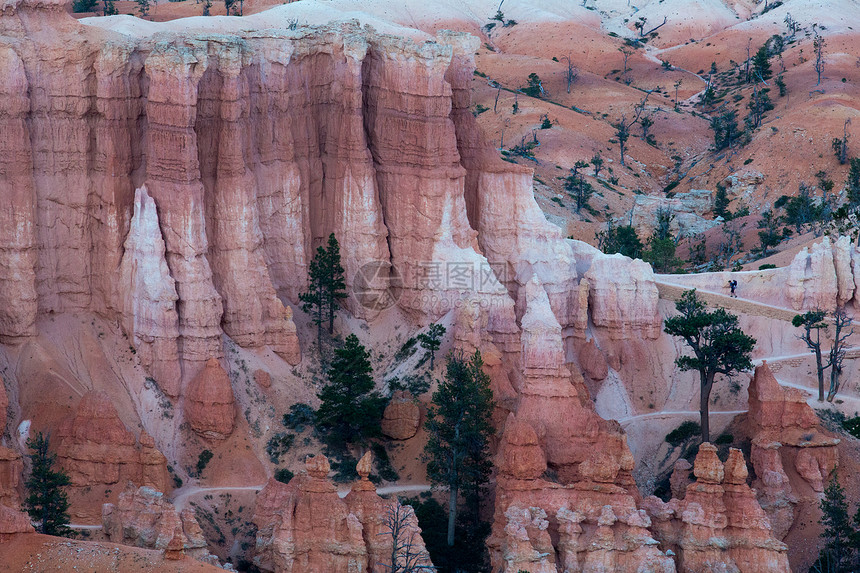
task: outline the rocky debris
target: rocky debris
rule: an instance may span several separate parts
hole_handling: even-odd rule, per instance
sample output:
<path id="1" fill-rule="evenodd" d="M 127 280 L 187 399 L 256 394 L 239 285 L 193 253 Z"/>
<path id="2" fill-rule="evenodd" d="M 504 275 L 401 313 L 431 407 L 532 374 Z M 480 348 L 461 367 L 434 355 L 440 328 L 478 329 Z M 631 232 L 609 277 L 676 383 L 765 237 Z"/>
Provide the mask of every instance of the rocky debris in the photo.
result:
<path id="1" fill-rule="evenodd" d="M 19 507 L 21 499 L 22 489 L 21 477 L 23 473 L 23 462 L 22 457 L 18 452 L 0 445 L 0 505 L 4 505 L 15 509 Z"/>
<path id="2" fill-rule="evenodd" d="M 0 542 L 8 541 L 13 535 L 20 533 L 31 533 L 35 531 L 27 514 L 0 503 Z"/>
<path id="3" fill-rule="evenodd" d="M 405 440 L 414 436 L 417 432 L 421 417 L 421 411 L 412 394 L 407 391 L 395 391 L 385 409 L 381 423 L 381 430 L 384 435 L 395 440 Z"/>
<path id="4" fill-rule="evenodd" d="M 764 182 L 765 176 L 761 172 L 745 169 L 729 175 L 723 180 L 729 194 L 744 200 L 749 200 L 756 192 L 757 187 Z"/>
<path id="5" fill-rule="evenodd" d="M 167 470 L 167 460 L 155 447 L 154 439 L 143 431 L 138 442 L 120 419 L 108 395 L 102 392 L 89 391 L 83 396 L 74 415 L 66 419 L 58 428 L 56 434 L 56 449 L 59 466 L 69 475 L 72 487 L 81 488 L 109 485 L 131 481 L 167 492 L 171 482 Z M 74 503 L 75 496 L 70 496 Z"/>
<path id="6" fill-rule="evenodd" d="M 749 386 L 749 405 L 748 422 L 750 435 L 752 440 L 751 461 L 757 477 L 753 484 L 758 494 L 762 506 L 770 518 L 775 535 L 781 540 L 788 532 L 794 520 L 794 505 L 798 502 L 785 469 L 786 465 L 792 466 L 814 491 L 822 493 L 831 474 L 838 466 L 838 453 L 837 446 L 840 440 L 826 435 L 821 428 L 819 420 L 813 409 L 806 402 L 808 395 L 800 389 L 780 386 L 766 362 L 756 368 L 754 376 Z"/>
<path id="7" fill-rule="evenodd" d="M 129 481 L 125 489 L 120 495 L 116 504 L 107 503 L 102 506 L 102 520 L 104 532 L 111 542 L 138 547 L 164 551 L 167 558 L 177 559 L 184 555 L 212 564 L 217 564 L 217 558 L 209 554 L 205 538 L 193 512 L 189 508 L 178 513 L 172 503 L 164 499 L 164 494 L 149 487 L 138 487 Z"/>
<path id="8" fill-rule="evenodd" d="M 350 573 L 354 571 L 367 571 L 379 573 L 389 570 L 381 564 L 390 563 L 392 543 L 386 523 L 390 510 L 396 502 L 381 499 L 368 479 L 371 467 L 371 458 L 368 452 L 356 466 L 361 479 L 344 500 L 339 497 L 335 486 L 327 477 L 331 466 L 323 454 L 307 458 L 305 471 L 293 478 L 288 485 L 270 479 L 257 498 L 253 520 L 257 527 L 257 550 L 253 563 L 262 570 L 280 573 L 298 573 L 306 571 L 323 571 L 335 573 Z M 417 522 L 410 508 L 403 514 L 406 525 L 404 533 L 412 536 L 416 551 L 424 548 Z"/>
<path id="9" fill-rule="evenodd" d="M 704 214 L 712 211 L 712 192 L 708 190 L 697 190 L 693 189 L 686 193 L 679 193 L 671 197 L 663 197 L 652 195 L 636 195 L 631 217 L 625 217 L 625 225 L 628 220 L 642 238 L 649 237 L 654 230 L 657 220 L 657 213 L 662 210 L 671 212 L 674 216 L 669 226 L 671 233 L 676 236 L 695 236 L 719 225 L 719 221 L 703 218 Z"/>
<path id="10" fill-rule="evenodd" d="M 181 389 L 181 374 L 178 349 L 179 321 L 176 305 L 178 298 L 175 285 L 165 258 L 165 245 L 159 223 L 156 205 L 144 186 L 135 190 L 133 215 L 124 245 L 124 252 L 120 267 L 115 296 L 122 318 L 123 328 L 132 340 L 142 364 L 151 374 L 165 394 L 172 397 L 179 396 Z"/>
<path id="11" fill-rule="evenodd" d="M 256 369 L 253 374 L 255 383 L 262 389 L 266 389 L 270 388 L 272 384 L 271 376 L 266 370 Z"/>
<path id="12" fill-rule="evenodd" d="M 740 451 L 732 448 L 725 466 L 721 463 L 712 444 L 703 443 L 692 467 L 697 480 L 688 486 L 684 500 L 672 499 L 667 504 L 652 496 L 643 501 L 643 506 L 653 522 L 652 530 L 663 548 L 670 549 L 678 556 L 678 573 L 706 571 L 739 571 L 754 573 L 778 572 L 789 573 L 787 547 L 775 538 L 766 514 L 756 500 L 755 493 L 746 483 L 748 475 L 746 464 Z"/>
<path id="13" fill-rule="evenodd" d="M 188 386 L 186 397 L 185 415 L 193 431 L 203 437 L 213 440 L 223 440 L 232 433 L 234 426 L 235 410 L 234 397 L 230 378 L 217 359 L 211 357 L 206 363 L 204 368 L 195 376 Z"/>

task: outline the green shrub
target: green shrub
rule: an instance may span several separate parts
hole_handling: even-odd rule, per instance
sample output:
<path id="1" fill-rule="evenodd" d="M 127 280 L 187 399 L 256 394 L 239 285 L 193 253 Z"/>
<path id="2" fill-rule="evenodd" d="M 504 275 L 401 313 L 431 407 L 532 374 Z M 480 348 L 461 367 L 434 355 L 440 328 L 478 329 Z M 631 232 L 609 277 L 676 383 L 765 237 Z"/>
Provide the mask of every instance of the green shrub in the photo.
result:
<path id="1" fill-rule="evenodd" d="M 274 478 L 281 483 L 288 483 L 294 476 L 293 472 L 286 468 L 281 468 L 275 471 Z"/>
<path id="2" fill-rule="evenodd" d="M 370 446 L 374 457 L 374 464 L 378 474 L 381 479 L 386 481 L 393 482 L 399 480 L 399 475 L 392 465 L 385 447 L 380 443 L 374 443 Z"/>
<path id="3" fill-rule="evenodd" d="M 665 441 L 674 447 L 678 447 L 687 440 L 701 433 L 701 428 L 699 423 L 691 421 L 685 421 L 679 426 L 665 437 Z"/>
<path id="4" fill-rule="evenodd" d="M 761 270 L 774 269 L 778 267 L 774 264 L 763 264 L 759 266 L 759 270 Z"/>
<path id="5" fill-rule="evenodd" d="M 402 346 L 397 352 L 394 357 L 395 361 L 401 362 L 411 356 L 416 350 L 416 346 L 417 340 L 415 337 L 411 337 L 406 340 Z"/>
<path id="6" fill-rule="evenodd" d="M 209 449 L 204 449 L 200 454 L 196 465 L 197 475 L 199 476 L 211 460 L 213 458 L 213 454 Z"/>
<path id="7" fill-rule="evenodd" d="M 860 416 L 847 419 L 842 423 L 843 428 L 850 434 L 856 438 L 860 438 Z"/>
<path id="8" fill-rule="evenodd" d="M 270 438 L 266 446 L 266 451 L 269 456 L 270 460 L 273 464 L 278 464 L 282 455 L 286 453 L 293 445 L 295 438 L 295 434 L 277 433 Z"/>
<path id="9" fill-rule="evenodd" d="M 282 422 L 285 427 L 301 434 L 308 426 L 313 426 L 315 419 L 315 412 L 307 403 L 296 403 L 291 406 L 289 412 L 284 414 Z"/>
<path id="10" fill-rule="evenodd" d="M 98 0 L 74 0 L 73 5 L 73 12 L 77 13 L 90 12 L 94 9 L 98 2 Z"/>
<path id="11" fill-rule="evenodd" d="M 734 437 L 730 434 L 722 434 L 716 439 L 715 444 L 720 445 L 732 444 L 734 441 Z"/>

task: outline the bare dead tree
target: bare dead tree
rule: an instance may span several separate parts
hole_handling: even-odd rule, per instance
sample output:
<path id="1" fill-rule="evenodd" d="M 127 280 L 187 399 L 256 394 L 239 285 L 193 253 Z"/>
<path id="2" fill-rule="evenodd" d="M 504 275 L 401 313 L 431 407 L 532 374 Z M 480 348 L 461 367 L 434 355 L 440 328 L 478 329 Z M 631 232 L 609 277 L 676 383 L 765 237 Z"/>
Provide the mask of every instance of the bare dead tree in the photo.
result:
<path id="1" fill-rule="evenodd" d="M 652 28 L 646 32 L 644 30 L 647 19 L 646 17 L 640 17 L 636 23 L 634 23 L 634 28 L 638 30 L 640 37 L 644 37 L 648 36 L 663 26 L 667 24 L 667 16 L 664 16 L 664 21 L 660 24 Z"/>
<path id="2" fill-rule="evenodd" d="M 749 38 L 746 50 L 746 54 L 747 56 L 745 64 L 745 73 L 746 83 L 749 83 L 751 79 L 750 69 L 751 59 L 751 44 L 752 38 Z"/>
<path id="3" fill-rule="evenodd" d="M 567 93 L 569 94 L 572 83 L 575 81 L 578 75 L 578 71 L 574 65 L 573 67 L 572 61 L 570 55 L 563 58 L 567 60 L 567 77 L 566 75 L 567 83 Z"/>
<path id="4" fill-rule="evenodd" d="M 625 79 L 625 82 L 629 84 L 630 82 L 626 78 L 627 73 L 629 70 L 628 66 L 628 62 L 629 56 L 633 54 L 633 50 L 626 46 L 618 47 L 618 51 L 622 53 L 623 59 L 623 70 L 622 75 Z"/>
<path id="5" fill-rule="evenodd" d="M 848 316 L 843 306 L 839 306 L 833 314 L 833 322 L 835 330 L 834 337 L 830 352 L 829 360 L 831 365 L 830 380 L 830 387 L 828 392 L 827 401 L 832 402 L 838 391 L 839 387 L 839 380 L 842 370 L 842 366 L 847 347 L 847 340 L 854 332 L 852 324 L 852 318 Z"/>
<path id="6" fill-rule="evenodd" d="M 824 63 L 823 58 L 824 49 L 826 44 L 824 37 L 820 36 L 814 26 L 815 32 L 815 37 L 813 42 L 815 54 L 814 68 L 817 74 L 817 81 L 816 86 L 820 85 Z"/>
<path id="7" fill-rule="evenodd" d="M 414 573 L 422 571 L 435 571 L 436 569 L 432 564 L 428 553 L 418 537 L 417 522 L 413 509 L 407 505 L 402 505 L 398 499 L 392 504 L 388 505 L 383 522 L 385 530 L 378 535 L 390 536 L 392 540 L 389 564 L 381 563 L 378 564 L 392 573 Z"/>
<path id="8" fill-rule="evenodd" d="M 625 165 L 625 160 L 626 144 L 629 137 L 632 126 L 640 122 L 640 118 L 645 108 L 647 101 L 653 90 L 649 90 L 641 102 L 634 107 L 634 117 L 628 122 L 626 118 L 626 114 L 622 114 L 621 118 L 617 123 L 612 124 L 615 129 L 615 136 L 619 144 L 620 156 L 620 161 L 621 165 Z"/>

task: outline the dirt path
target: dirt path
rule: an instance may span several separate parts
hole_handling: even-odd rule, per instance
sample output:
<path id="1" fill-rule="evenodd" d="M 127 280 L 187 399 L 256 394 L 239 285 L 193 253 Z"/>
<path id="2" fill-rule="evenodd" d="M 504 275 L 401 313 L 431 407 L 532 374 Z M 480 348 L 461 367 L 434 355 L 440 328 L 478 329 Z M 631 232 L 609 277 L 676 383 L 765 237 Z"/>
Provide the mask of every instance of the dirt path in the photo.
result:
<path id="1" fill-rule="evenodd" d="M 642 419 L 657 418 L 683 416 L 693 416 L 698 417 L 700 413 L 697 409 L 696 411 L 663 411 L 637 415 L 617 420 L 617 421 L 623 425 L 630 422 Z M 711 411 L 710 416 L 719 415 L 736 415 L 745 413 L 749 410 L 739 410 L 735 411 Z"/>
<path id="2" fill-rule="evenodd" d="M 795 310 L 763 303 L 742 298 L 736 298 L 715 292 L 696 288 L 696 292 L 701 300 L 712 306 L 718 306 L 741 313 L 789 322 L 799 313 Z M 678 301 L 684 292 L 691 289 L 690 287 L 661 281 L 655 281 L 660 298 L 667 300 Z"/>

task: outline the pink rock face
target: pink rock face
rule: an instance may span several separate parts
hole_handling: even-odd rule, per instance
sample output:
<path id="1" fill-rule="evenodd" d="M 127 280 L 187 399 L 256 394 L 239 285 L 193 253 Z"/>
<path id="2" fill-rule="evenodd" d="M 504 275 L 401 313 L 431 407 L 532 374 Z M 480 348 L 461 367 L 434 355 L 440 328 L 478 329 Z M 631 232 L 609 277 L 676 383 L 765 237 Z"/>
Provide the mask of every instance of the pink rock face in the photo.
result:
<path id="1" fill-rule="evenodd" d="M 189 384 L 186 396 L 185 415 L 192 429 L 201 436 L 214 440 L 224 439 L 232 433 L 234 425 L 235 411 L 234 397 L 230 378 L 216 358 L 210 358 L 202 369 Z"/>
<path id="2" fill-rule="evenodd" d="M 673 498 L 681 500 L 685 498 L 687 486 L 692 483 L 691 475 L 693 467 L 686 459 L 679 459 L 675 464 L 670 479 L 671 494 Z"/>
<path id="3" fill-rule="evenodd" d="M 800 438 L 799 434 L 818 428 L 819 424 L 818 418 L 806 402 L 806 397 L 802 391 L 794 388 L 784 388 L 777 382 L 766 362 L 756 368 L 754 376 L 749 387 L 749 419 L 752 426 L 752 433 L 756 435 L 763 432 L 771 434 L 783 440 L 788 438 L 794 443 Z"/>
<path id="4" fill-rule="evenodd" d="M 787 548 L 774 537 L 769 520 L 746 481 L 748 473 L 741 451 L 733 448 L 724 467 L 717 457 L 715 447 L 706 443 L 701 446 L 693 467 L 697 480 L 688 486 L 684 500 L 673 499 L 667 504 L 652 496 L 643 504 L 654 522 L 653 530 L 663 547 L 671 547 L 678 557 L 678 572 L 685 573 L 704 571 L 718 571 L 789 572 Z"/>
<path id="5" fill-rule="evenodd" d="M 789 268 L 789 274 L 786 283 L 788 300 L 794 310 L 807 311 L 819 308 L 828 311 L 835 310 L 838 299 L 846 295 L 851 275 L 846 263 L 846 244 L 838 243 L 839 247 L 835 249 L 827 236 L 822 241 L 814 245 L 811 251 L 806 247 L 796 255 Z M 834 260 L 838 261 L 841 277 L 837 276 L 837 270 Z"/>
<path id="6" fill-rule="evenodd" d="M 19 508 L 21 499 L 22 489 L 21 477 L 23 473 L 23 461 L 21 456 L 18 452 L 0 445 L 0 505 L 4 505 L 14 509 Z"/>
<path id="7" fill-rule="evenodd" d="M 102 508 L 102 522 L 104 531 L 111 542 L 138 547 L 166 551 L 172 548 L 173 553 L 183 553 L 199 560 L 211 562 L 215 559 L 209 554 L 203 533 L 192 511 L 184 511 L 180 514 L 172 504 L 164 498 L 164 494 L 149 487 L 137 487 L 130 483 L 120 495 L 116 504 L 105 504 Z"/>
<path id="8" fill-rule="evenodd" d="M 534 430 L 527 422 L 518 421 L 512 413 L 507 420 L 497 455 L 496 464 L 500 471 L 516 479 L 527 480 L 534 480 L 540 478 L 546 470 L 547 466 L 545 455 L 539 444 L 537 435 Z"/>
<path id="9" fill-rule="evenodd" d="M 383 434 L 395 440 L 405 440 L 414 436 L 417 432 L 421 417 L 421 412 L 411 393 L 404 391 L 395 391 L 384 411 L 381 427 Z"/>
<path id="10" fill-rule="evenodd" d="M 177 398 L 181 391 L 181 374 L 178 349 L 179 328 L 176 304 L 178 297 L 165 257 L 165 244 L 161 233 L 156 206 L 144 186 L 135 191 L 134 212 L 124 247 L 124 252 L 120 266 L 120 276 L 116 289 L 116 301 L 122 315 L 123 328 L 133 341 L 142 364 L 151 374 L 166 395 Z"/>
<path id="11" fill-rule="evenodd" d="M 59 464 L 69 476 L 73 487 L 80 488 L 109 485 L 131 481 L 168 492 L 170 482 L 167 470 L 167 459 L 156 449 L 153 439 L 144 432 L 141 436 L 139 445 L 132 433 L 122 423 L 108 395 L 100 392 L 89 392 L 83 396 L 74 415 L 63 422 L 56 432 L 56 451 Z M 76 496 L 69 496 L 74 503 Z"/>
<path id="12" fill-rule="evenodd" d="M 605 356 L 591 339 L 584 343 L 579 350 L 579 364 L 582 369 L 584 374 L 595 381 L 603 381 L 608 375 L 608 365 Z"/>
<path id="13" fill-rule="evenodd" d="M 658 293 L 650 265 L 639 260 L 632 260 L 621 255 L 606 255 L 600 254 L 595 256 L 585 277 L 589 284 L 589 308 L 594 325 L 607 328 L 611 336 L 616 339 L 631 337 L 633 332 L 640 332 L 642 336 L 653 340 L 660 334 L 661 320 L 657 312 Z"/>
<path id="14" fill-rule="evenodd" d="M 5 432 L 5 428 L 6 424 L 9 405 L 9 401 L 6 392 L 5 388 L 5 384 L 2 377 L 0 377 L 0 433 Z"/>
<path id="15" fill-rule="evenodd" d="M 306 473 L 297 476 L 287 485 L 271 479 L 257 497 L 253 520 L 258 529 L 255 563 L 260 569 L 277 573 L 298 573 L 302 571 L 323 571 L 335 573 L 350 573 L 357 570 L 378 573 L 390 570 L 392 547 L 389 520 L 400 515 L 404 537 L 400 542 L 412 539 L 414 552 L 422 552 L 424 547 L 414 513 L 395 502 L 384 500 L 378 496 L 366 476 L 370 459 L 365 457 L 359 465 L 360 474 L 365 474 L 345 499 L 340 498 L 334 485 L 327 477 L 329 463 L 325 456 L 317 455 L 306 460 Z M 421 564 L 432 565 L 428 560 L 420 560 Z"/>
<path id="16" fill-rule="evenodd" d="M 263 370 L 258 369 L 254 371 L 254 379 L 258 386 L 264 389 L 267 389 L 271 387 L 272 383 L 271 377 L 269 373 Z"/>
<path id="17" fill-rule="evenodd" d="M 0 503 L 0 542 L 8 541 L 13 535 L 20 533 L 31 533 L 35 531 L 27 514 L 7 506 Z"/>

